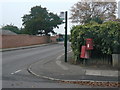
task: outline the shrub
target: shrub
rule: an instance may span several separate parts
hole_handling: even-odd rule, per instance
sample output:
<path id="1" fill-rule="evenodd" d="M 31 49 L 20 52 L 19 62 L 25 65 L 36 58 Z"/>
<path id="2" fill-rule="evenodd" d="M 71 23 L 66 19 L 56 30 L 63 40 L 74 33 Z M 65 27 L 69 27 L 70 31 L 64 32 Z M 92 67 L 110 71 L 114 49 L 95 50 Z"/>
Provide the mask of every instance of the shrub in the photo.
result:
<path id="1" fill-rule="evenodd" d="M 74 26 L 72 27 L 71 32 L 71 46 L 74 53 L 75 62 L 77 60 L 79 60 L 79 56 L 81 52 L 80 53 L 81 49 L 81 46 L 84 45 L 85 45 L 85 39 L 88 38 L 93 38 L 94 45 L 94 49 L 104 54 L 112 55 L 110 54 L 115 53 L 120 53 L 120 22 L 110 21 L 108 22 L 106 22 L 102 24 L 92 23 L 84 25 Z"/>

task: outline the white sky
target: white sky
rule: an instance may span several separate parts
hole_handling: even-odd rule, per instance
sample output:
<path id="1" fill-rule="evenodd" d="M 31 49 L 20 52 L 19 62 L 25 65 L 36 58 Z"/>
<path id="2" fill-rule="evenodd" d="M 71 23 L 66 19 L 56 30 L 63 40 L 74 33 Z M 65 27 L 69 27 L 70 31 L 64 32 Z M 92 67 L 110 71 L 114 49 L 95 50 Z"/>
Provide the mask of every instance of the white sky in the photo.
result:
<path id="1" fill-rule="evenodd" d="M 28 14 L 31 8 L 37 5 L 42 5 L 40 6 L 45 7 L 51 12 L 59 14 L 62 11 L 68 11 L 68 12 L 70 16 L 70 10 L 73 5 L 79 1 L 81 0 L 0 0 L 0 28 L 3 25 L 9 24 L 13 24 L 18 27 L 20 27 L 18 28 L 22 27 L 22 19 L 21 17 L 26 14 Z M 55 30 L 57 33 L 61 33 L 64 34 L 64 24 L 59 26 L 61 27 L 60 28 Z M 68 28 L 68 34 L 71 32 L 69 32 L 72 25 L 72 22 L 71 24 L 69 19 Z"/>

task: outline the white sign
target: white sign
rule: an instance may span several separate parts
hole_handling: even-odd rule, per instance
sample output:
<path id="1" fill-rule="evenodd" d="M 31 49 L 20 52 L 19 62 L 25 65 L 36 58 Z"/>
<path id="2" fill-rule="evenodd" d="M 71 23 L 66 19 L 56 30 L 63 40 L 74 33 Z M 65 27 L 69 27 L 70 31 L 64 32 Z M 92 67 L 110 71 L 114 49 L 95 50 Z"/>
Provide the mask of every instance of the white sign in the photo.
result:
<path id="1" fill-rule="evenodd" d="M 59 17 L 63 20 L 65 19 L 65 13 L 64 12 L 60 12 L 60 13 Z"/>

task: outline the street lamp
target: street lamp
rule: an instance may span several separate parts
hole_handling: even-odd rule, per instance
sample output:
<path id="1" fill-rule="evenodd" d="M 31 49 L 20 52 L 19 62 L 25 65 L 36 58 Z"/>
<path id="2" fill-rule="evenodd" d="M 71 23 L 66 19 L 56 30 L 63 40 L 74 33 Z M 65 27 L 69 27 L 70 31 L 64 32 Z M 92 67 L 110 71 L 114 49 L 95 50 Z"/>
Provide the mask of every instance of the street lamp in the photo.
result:
<path id="1" fill-rule="evenodd" d="M 61 20 L 65 20 L 65 39 L 64 43 L 65 49 L 65 62 L 67 62 L 67 15 L 68 17 L 67 12 L 66 10 L 65 13 L 63 12 L 60 13 L 60 16 Z"/>

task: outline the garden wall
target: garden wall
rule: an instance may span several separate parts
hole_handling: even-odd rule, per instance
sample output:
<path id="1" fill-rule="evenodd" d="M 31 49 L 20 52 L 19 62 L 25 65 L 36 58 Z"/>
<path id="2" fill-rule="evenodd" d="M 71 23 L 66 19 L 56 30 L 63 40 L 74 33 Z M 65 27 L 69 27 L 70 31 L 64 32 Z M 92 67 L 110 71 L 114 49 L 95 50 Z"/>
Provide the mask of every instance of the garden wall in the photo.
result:
<path id="1" fill-rule="evenodd" d="M 59 37 L 55 36 L 51 36 L 50 38 L 51 42 L 56 42 L 56 39 Z"/>
<path id="2" fill-rule="evenodd" d="M 0 37 L 1 42 L 0 40 L 1 43 L 2 41 L 2 44 L 0 44 L 0 48 L 12 48 L 24 46 L 34 45 L 41 44 L 45 44 L 50 42 L 50 37 L 48 36 L 40 36 L 26 35 L 3 35 L 1 36 Z"/>

